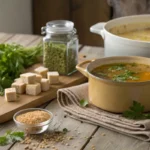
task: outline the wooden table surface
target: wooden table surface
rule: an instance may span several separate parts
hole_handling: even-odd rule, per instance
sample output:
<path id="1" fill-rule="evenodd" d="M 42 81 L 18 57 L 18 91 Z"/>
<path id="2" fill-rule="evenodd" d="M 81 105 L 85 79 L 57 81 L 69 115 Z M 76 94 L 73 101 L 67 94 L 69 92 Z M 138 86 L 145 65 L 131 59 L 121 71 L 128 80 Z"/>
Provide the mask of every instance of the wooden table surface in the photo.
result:
<path id="1" fill-rule="evenodd" d="M 68 143 L 57 143 L 55 144 L 55 148 L 53 147 L 48 148 L 45 150 L 150 150 L 150 143 L 141 141 L 121 134 L 108 130 L 104 128 L 86 123 L 81 122 L 68 117 L 67 116 L 63 110 L 58 106 L 56 99 L 54 99 L 54 100 L 41 106 L 41 107 L 49 110 L 53 112 L 54 116 L 53 122 L 50 126 L 50 130 L 57 130 L 62 131 L 63 128 L 67 128 L 69 132 L 66 133 L 65 136 L 71 136 L 75 137 L 73 139 L 68 141 Z M 41 41 L 42 37 L 38 36 L 29 35 L 13 34 L 0 33 L 0 43 L 13 43 L 13 42 L 21 44 L 25 46 L 31 46 L 35 45 Z M 98 47 L 82 46 L 81 44 L 80 48 L 79 57 L 83 57 L 83 61 L 85 59 L 90 59 L 103 57 L 103 48 Z M 12 120 L 11 121 L 1 124 L 0 125 L 0 136 L 1 136 L 8 130 L 17 130 L 16 126 Z M 16 143 L 10 144 L 9 145 L 0 147 L 0 150 L 21 150 L 25 149 L 25 145 L 17 142 Z M 44 148 L 40 148 L 40 141 L 39 141 L 36 146 L 35 150 L 40 150 Z"/>

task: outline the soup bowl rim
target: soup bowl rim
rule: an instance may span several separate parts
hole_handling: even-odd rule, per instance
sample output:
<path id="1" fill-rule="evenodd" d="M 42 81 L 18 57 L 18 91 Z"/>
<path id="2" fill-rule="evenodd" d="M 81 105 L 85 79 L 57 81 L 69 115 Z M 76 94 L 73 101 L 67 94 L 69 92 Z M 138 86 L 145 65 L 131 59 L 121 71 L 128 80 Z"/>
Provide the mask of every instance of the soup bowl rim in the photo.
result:
<path id="1" fill-rule="evenodd" d="M 112 56 L 110 57 L 106 57 L 93 60 L 91 60 L 91 62 L 87 65 L 86 70 L 86 71 L 88 74 L 89 75 L 94 78 L 107 83 L 118 84 L 124 84 L 122 85 L 131 84 L 145 84 L 150 83 L 150 80 L 145 81 L 141 81 L 135 82 L 136 81 L 131 82 L 133 81 L 127 82 L 119 82 L 108 79 L 102 78 L 103 77 L 98 77 L 95 75 L 91 73 L 92 72 L 88 70 L 90 70 L 90 66 L 94 63 L 95 63 L 100 60 L 104 59 L 119 58 L 132 58 L 130 59 L 134 58 L 132 59 L 136 58 L 139 59 L 137 58 L 142 59 L 149 59 L 150 62 L 150 58 L 143 57 L 137 56 Z M 118 62 L 113 62 L 116 63 Z M 109 62 L 108 64 L 110 64 Z M 104 65 L 103 63 L 102 65 Z M 146 65 L 145 63 L 144 65 Z"/>
<path id="2" fill-rule="evenodd" d="M 145 43 L 150 44 L 150 41 L 144 41 L 135 39 L 131 39 L 119 36 L 120 35 L 116 35 L 110 32 L 109 30 L 110 30 L 108 26 L 110 25 L 108 24 L 112 24 L 117 21 L 121 21 L 125 19 L 129 20 L 130 19 L 138 18 L 143 17 L 143 18 L 146 17 L 150 17 L 150 14 L 140 14 L 142 15 L 138 15 L 126 16 L 114 19 L 113 19 L 109 21 L 105 24 L 103 29 L 108 35 L 113 37 L 117 39 L 115 40 L 122 40 L 128 42 L 132 42 L 134 44 L 138 43 L 137 42 L 141 44 L 147 44 Z M 123 24 L 121 25 L 125 25 L 127 24 Z"/>

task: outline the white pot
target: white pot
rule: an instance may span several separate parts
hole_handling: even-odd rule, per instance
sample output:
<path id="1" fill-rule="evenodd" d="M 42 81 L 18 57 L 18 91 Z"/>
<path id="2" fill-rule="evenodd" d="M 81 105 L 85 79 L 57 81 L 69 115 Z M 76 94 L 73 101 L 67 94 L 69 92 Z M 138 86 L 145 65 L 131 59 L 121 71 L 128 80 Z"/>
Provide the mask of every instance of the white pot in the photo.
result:
<path id="1" fill-rule="evenodd" d="M 101 35 L 104 40 L 104 46 L 105 50 L 104 55 L 107 56 L 139 56 L 150 57 L 150 42 L 144 41 L 133 40 L 121 37 L 113 34 L 109 32 L 110 29 L 117 26 L 121 25 L 137 23 L 137 29 L 138 27 L 138 23 L 142 23 L 141 22 L 150 24 L 150 15 L 138 15 L 136 16 L 131 16 L 114 19 L 105 23 L 104 22 L 93 25 L 90 29 L 91 32 Z"/>

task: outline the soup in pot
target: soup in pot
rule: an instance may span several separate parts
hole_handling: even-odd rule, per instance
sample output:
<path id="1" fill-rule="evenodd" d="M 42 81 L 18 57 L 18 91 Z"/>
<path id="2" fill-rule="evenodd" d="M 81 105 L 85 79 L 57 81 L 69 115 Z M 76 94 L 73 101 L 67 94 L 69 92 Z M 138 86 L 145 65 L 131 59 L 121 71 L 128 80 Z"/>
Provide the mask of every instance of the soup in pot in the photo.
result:
<path id="1" fill-rule="evenodd" d="M 144 41 L 148 41 L 149 43 L 150 39 L 150 22 L 141 22 L 143 23 L 138 22 L 137 23 L 127 24 L 126 24 L 115 26 L 109 29 L 109 30 L 111 33 L 116 35 L 122 37 L 134 40 Z"/>
<path id="2" fill-rule="evenodd" d="M 92 74 L 98 77 L 106 79 L 111 80 L 118 82 L 139 82 L 146 81 L 150 80 L 150 65 L 141 64 L 133 63 L 117 63 L 113 64 L 110 64 L 104 65 L 97 67 L 91 71 Z"/>
<path id="3" fill-rule="evenodd" d="M 140 30 L 132 31 L 123 33 L 119 33 L 115 34 L 118 35 L 118 36 L 130 39 L 144 41 L 150 41 L 150 29 L 142 29 Z"/>

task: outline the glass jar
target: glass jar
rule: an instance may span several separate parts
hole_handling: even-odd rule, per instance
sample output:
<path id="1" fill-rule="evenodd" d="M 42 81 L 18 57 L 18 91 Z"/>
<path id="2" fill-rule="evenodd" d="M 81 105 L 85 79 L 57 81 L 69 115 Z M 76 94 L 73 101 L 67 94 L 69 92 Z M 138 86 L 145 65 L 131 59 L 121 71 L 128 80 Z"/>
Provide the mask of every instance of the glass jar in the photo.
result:
<path id="1" fill-rule="evenodd" d="M 62 20 L 57 20 L 55 21 L 51 21 L 47 23 L 46 22 L 46 26 L 41 28 L 42 34 L 46 34 L 44 38 L 43 36 L 43 63 L 46 68 L 48 68 L 49 71 L 57 71 L 62 75 L 69 75 L 76 71 L 76 66 L 78 62 L 78 38 L 76 34 L 76 30 L 74 27 L 74 23 L 70 21 Z"/>

